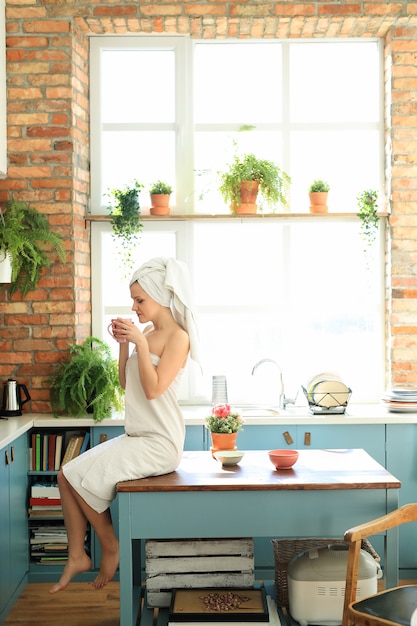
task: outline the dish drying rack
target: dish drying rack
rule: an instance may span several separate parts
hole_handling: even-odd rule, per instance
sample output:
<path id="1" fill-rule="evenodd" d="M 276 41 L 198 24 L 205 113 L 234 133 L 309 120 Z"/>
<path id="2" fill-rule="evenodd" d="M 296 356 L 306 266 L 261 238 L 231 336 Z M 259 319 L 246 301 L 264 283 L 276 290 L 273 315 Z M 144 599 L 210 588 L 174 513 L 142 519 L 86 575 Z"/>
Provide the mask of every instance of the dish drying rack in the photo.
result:
<path id="1" fill-rule="evenodd" d="M 315 404 L 311 399 L 307 391 L 303 385 L 302 389 L 306 397 L 311 414 L 318 415 L 344 414 L 352 393 L 352 389 L 348 388 L 348 395 L 346 399 L 346 392 L 327 392 L 322 394 L 321 402 L 322 402 L 327 398 L 333 400 L 335 404 L 334 406 L 326 406 Z M 338 397 L 344 397 L 344 403 L 339 402 Z"/>

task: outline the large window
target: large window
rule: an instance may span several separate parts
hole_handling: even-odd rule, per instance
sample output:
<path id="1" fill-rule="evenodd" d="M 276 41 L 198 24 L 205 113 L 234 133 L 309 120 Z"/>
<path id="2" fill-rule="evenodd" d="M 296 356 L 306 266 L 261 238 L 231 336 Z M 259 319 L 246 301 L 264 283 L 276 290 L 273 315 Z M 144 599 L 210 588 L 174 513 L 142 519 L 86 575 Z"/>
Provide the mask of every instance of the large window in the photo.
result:
<path id="1" fill-rule="evenodd" d="M 212 375 L 227 375 L 230 400 L 235 403 L 277 404 L 278 394 L 278 370 L 273 366 L 264 365 L 252 376 L 252 367 L 261 358 L 272 358 L 282 367 L 287 396 L 293 396 L 312 374 L 336 370 L 353 390 L 352 402 L 377 401 L 383 391 L 384 361 L 383 316 L 384 311 L 379 242 L 370 267 L 365 259 L 356 221 L 335 220 L 330 221 L 266 219 L 147 222 L 136 253 L 137 265 L 154 256 L 175 256 L 186 261 L 191 271 L 198 314 L 204 364 L 204 375 L 191 363 L 181 396 L 182 401 L 190 403 L 210 402 Z M 105 330 L 113 316 L 131 316 L 128 282 L 118 267 L 109 224 L 93 223 L 93 291 L 94 333 L 111 341 Z"/>
<path id="2" fill-rule="evenodd" d="M 274 160 L 292 177 L 290 205 L 292 213 L 308 212 L 308 186 L 316 178 L 325 178 L 331 186 L 330 204 L 332 212 L 356 212 L 356 195 L 364 189 L 383 189 L 383 118 L 381 52 L 378 41 L 247 41 L 203 42 L 181 37 L 91 37 L 92 211 L 102 214 L 107 203 L 106 192 L 110 187 L 118 187 L 135 178 L 145 185 L 140 206 L 149 206 L 149 185 L 156 179 L 168 180 L 175 190 L 171 203 L 178 213 L 226 213 L 230 210 L 223 202 L 218 191 L 220 172 L 236 152 L 253 152 L 261 158 Z"/>
<path id="3" fill-rule="evenodd" d="M 149 204 L 147 185 L 159 178 L 174 183 L 173 214 L 168 221 L 147 221 L 135 255 L 137 265 L 154 255 L 175 256 L 188 262 L 194 285 L 204 360 L 204 374 L 191 364 L 180 396 L 184 403 L 210 403 L 212 375 L 226 374 L 230 401 L 236 405 L 251 403 L 276 404 L 278 396 L 278 372 L 274 366 L 264 365 L 252 376 L 253 365 L 261 358 L 272 358 L 282 367 L 287 395 L 293 396 L 313 373 L 337 371 L 353 391 L 352 402 L 378 401 L 384 389 L 384 353 L 383 224 L 371 259 L 366 260 L 356 218 L 311 219 L 300 217 L 239 219 L 207 217 L 229 211 L 219 196 L 216 174 L 238 149 L 277 161 L 291 176 L 291 213 L 308 213 L 307 187 L 314 178 L 326 178 L 331 186 L 330 212 L 357 213 L 356 196 L 362 189 L 382 189 L 382 87 L 379 46 L 376 41 L 310 42 L 193 42 L 181 37 L 91 38 L 92 212 L 106 215 L 107 190 L 137 179 L 146 186 L 140 200 L 143 212 Z M 109 223 L 93 222 L 93 333 L 105 337 L 107 324 L 114 315 L 130 315 L 128 282 L 118 264 Z M 174 220 L 175 213 L 205 213 L 205 219 Z"/>

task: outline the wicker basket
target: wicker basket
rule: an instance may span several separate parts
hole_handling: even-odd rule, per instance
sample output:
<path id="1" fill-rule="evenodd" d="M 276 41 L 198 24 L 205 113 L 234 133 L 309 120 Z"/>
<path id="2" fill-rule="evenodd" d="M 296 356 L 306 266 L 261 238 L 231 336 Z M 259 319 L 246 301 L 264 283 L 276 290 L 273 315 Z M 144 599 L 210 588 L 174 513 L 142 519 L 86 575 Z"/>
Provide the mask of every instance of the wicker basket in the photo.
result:
<path id="1" fill-rule="evenodd" d="M 288 608 L 288 592 L 287 569 L 290 562 L 293 557 L 302 552 L 315 548 L 325 547 L 331 544 L 342 544 L 347 545 L 344 539 L 332 538 L 315 538 L 301 539 L 298 538 L 294 539 L 274 539 L 272 542 L 274 552 L 275 574 L 275 581 L 276 602 L 278 607 L 284 607 Z M 369 541 L 365 539 L 362 541 L 361 548 L 369 553 L 375 560 L 379 562 L 380 558 Z"/>

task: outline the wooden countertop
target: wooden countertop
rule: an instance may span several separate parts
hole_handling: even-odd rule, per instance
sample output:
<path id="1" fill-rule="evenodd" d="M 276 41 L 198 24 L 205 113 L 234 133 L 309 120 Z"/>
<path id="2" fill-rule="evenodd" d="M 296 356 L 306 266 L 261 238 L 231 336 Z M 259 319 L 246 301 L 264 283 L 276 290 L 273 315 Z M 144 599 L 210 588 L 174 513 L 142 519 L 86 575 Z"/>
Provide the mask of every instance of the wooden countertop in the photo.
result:
<path id="1" fill-rule="evenodd" d="M 335 450 L 300 450 L 298 460 L 291 470 L 275 470 L 269 459 L 267 451 L 247 451 L 238 466 L 223 466 L 211 456 L 211 452 L 184 452 L 180 466 L 175 472 L 161 476 L 121 482 L 117 486 L 117 492 L 168 492 L 191 491 L 317 490 L 384 489 L 397 489 L 401 487 L 400 481 L 391 474 L 362 449 L 339 449 Z"/>

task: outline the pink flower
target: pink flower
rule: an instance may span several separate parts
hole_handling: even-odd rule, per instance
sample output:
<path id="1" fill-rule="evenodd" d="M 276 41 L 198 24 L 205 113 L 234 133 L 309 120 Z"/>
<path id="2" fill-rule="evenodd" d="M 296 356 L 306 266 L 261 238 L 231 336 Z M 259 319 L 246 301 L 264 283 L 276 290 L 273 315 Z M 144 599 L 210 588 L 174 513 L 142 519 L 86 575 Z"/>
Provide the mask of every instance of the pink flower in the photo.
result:
<path id="1" fill-rule="evenodd" d="M 216 416 L 216 417 L 225 418 L 229 415 L 231 410 L 231 406 L 228 404 L 219 404 L 212 408 L 212 414 Z"/>

